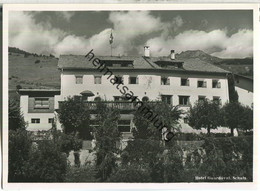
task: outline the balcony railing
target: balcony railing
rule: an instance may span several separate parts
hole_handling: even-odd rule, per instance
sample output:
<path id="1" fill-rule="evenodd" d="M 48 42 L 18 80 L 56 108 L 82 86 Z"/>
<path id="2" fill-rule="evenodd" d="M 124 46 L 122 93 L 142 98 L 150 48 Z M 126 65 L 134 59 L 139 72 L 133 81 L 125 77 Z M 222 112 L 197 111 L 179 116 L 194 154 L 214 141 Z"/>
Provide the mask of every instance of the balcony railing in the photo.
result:
<path id="1" fill-rule="evenodd" d="M 106 101 L 101 102 L 105 104 L 106 104 L 107 107 L 120 110 L 134 110 L 135 108 L 135 104 L 131 102 L 122 102 Z M 97 106 L 98 102 L 84 102 L 84 105 L 87 107 L 91 110 L 96 110 L 97 108 Z"/>
<path id="2" fill-rule="evenodd" d="M 120 110 L 121 111 L 133 111 L 137 109 L 138 109 L 139 106 L 141 106 L 141 104 L 134 103 L 127 101 L 102 101 L 102 103 L 107 105 L 107 107 Z M 87 102 L 83 102 L 84 106 L 85 106 L 90 109 L 88 110 L 93 110 L 93 111 L 97 109 L 97 104 L 101 102 L 91 101 L 85 101 Z M 149 105 L 159 103 L 157 102 L 148 102 Z M 63 101 L 60 101 L 59 104 L 59 109 L 63 103 Z"/>

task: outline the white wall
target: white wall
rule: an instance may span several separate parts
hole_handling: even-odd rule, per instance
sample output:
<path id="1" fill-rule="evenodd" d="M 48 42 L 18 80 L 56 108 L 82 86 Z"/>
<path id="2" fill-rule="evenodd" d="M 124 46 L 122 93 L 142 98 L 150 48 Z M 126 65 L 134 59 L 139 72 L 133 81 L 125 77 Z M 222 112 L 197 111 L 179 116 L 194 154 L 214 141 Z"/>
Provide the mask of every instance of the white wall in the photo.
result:
<path id="1" fill-rule="evenodd" d="M 253 92 L 251 92 L 247 90 L 240 88 L 236 86 L 235 85 L 235 90 L 237 91 L 239 98 L 239 102 L 241 102 L 241 103 L 250 107 L 254 106 L 253 105 Z"/>
<path id="2" fill-rule="evenodd" d="M 170 85 L 161 85 L 161 76 L 157 75 L 146 75 L 142 74 L 138 75 L 139 80 L 139 84 L 128 84 L 129 74 L 123 76 L 124 80 L 124 84 L 140 99 L 145 96 L 148 96 L 150 100 L 154 100 L 159 99 L 161 94 L 169 95 L 173 95 L 173 105 L 178 105 L 179 103 L 178 95 L 185 95 L 190 96 L 190 100 L 192 104 L 198 100 L 198 96 L 201 95 L 211 100 L 213 99 L 213 96 L 219 96 L 221 99 L 223 104 L 228 101 L 228 85 L 227 80 L 223 78 L 219 78 L 221 84 L 221 88 L 212 88 L 212 78 L 192 77 L 189 78 L 190 82 L 190 86 L 180 86 L 181 77 L 170 77 Z M 105 100 L 114 100 L 113 96 L 122 96 L 122 95 L 117 88 L 116 85 L 111 84 L 110 80 L 112 76 L 108 81 L 107 76 L 102 76 L 102 84 L 94 84 L 94 75 L 87 73 L 83 76 L 83 84 L 75 84 L 75 73 L 64 73 L 61 77 L 61 90 L 62 100 L 69 96 L 78 95 L 85 90 L 89 90 L 93 92 L 95 96 L 90 98 L 90 102 L 92 100 L 97 96 L 99 96 Z M 207 88 L 197 88 L 197 79 L 204 79 L 207 83 Z M 214 79 L 218 79 L 215 76 Z M 122 88 L 122 85 L 118 86 Z"/>
<path id="3" fill-rule="evenodd" d="M 21 111 L 24 117 L 25 122 L 28 124 L 27 129 L 29 131 L 36 131 L 49 130 L 52 126 L 52 124 L 47 122 L 49 118 L 54 118 L 54 113 L 28 113 L 28 100 L 29 96 L 27 95 L 21 95 L 20 98 L 20 105 Z M 40 119 L 40 123 L 31 123 L 31 119 L 33 118 L 38 118 Z"/>

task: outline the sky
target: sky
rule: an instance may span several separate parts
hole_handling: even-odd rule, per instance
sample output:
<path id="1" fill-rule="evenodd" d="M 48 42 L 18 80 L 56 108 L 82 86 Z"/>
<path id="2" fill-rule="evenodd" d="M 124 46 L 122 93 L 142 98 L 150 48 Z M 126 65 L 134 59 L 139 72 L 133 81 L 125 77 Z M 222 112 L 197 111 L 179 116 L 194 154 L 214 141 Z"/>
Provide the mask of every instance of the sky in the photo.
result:
<path id="1" fill-rule="evenodd" d="M 96 55 L 110 55 L 111 51 L 109 41 L 111 30 L 113 35 L 112 47 L 114 56 L 121 55 L 143 55 L 143 47 L 146 45 L 150 46 L 151 56 L 168 56 L 173 48 L 178 53 L 188 50 L 201 50 L 213 56 L 224 58 L 237 58 L 252 57 L 253 53 L 253 12 L 249 10 L 204 10 L 202 11 L 168 10 L 166 11 L 75 11 L 71 12 L 65 11 L 45 11 L 29 12 L 21 11 L 9 12 L 9 46 L 16 47 L 29 52 L 41 54 L 53 54 L 56 56 L 63 54 L 72 54 L 83 55 L 87 53 L 92 49 Z"/>

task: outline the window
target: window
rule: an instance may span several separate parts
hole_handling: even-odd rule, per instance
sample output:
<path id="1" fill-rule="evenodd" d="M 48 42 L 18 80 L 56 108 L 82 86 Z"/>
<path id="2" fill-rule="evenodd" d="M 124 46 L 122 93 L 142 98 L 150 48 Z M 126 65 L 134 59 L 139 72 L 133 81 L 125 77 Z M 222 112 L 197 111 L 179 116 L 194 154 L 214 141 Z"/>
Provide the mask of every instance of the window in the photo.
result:
<path id="1" fill-rule="evenodd" d="M 190 96 L 179 96 L 179 105 L 189 105 L 189 100 Z"/>
<path id="2" fill-rule="evenodd" d="M 183 78 L 181 78 L 181 86 L 189 86 L 189 79 Z"/>
<path id="3" fill-rule="evenodd" d="M 76 82 L 76 84 L 83 84 L 83 76 L 75 76 Z"/>
<path id="4" fill-rule="evenodd" d="M 119 132 L 130 132 L 130 120 L 119 120 L 118 123 L 118 128 Z"/>
<path id="5" fill-rule="evenodd" d="M 120 64 L 116 63 L 118 64 L 113 64 L 113 67 L 121 67 L 121 64 Z"/>
<path id="6" fill-rule="evenodd" d="M 49 118 L 48 121 L 48 123 L 52 123 L 51 124 L 54 122 L 54 118 Z"/>
<path id="7" fill-rule="evenodd" d="M 161 95 L 162 102 L 169 104 L 172 104 L 172 96 L 170 95 Z"/>
<path id="8" fill-rule="evenodd" d="M 186 116 L 183 120 L 185 124 L 188 124 L 188 118 Z"/>
<path id="9" fill-rule="evenodd" d="M 202 88 L 206 88 L 207 86 L 207 85 L 206 81 L 202 80 L 199 80 L 197 83 L 197 87 Z"/>
<path id="10" fill-rule="evenodd" d="M 206 97 L 207 96 L 198 96 L 198 101 L 200 102 L 205 101 Z"/>
<path id="11" fill-rule="evenodd" d="M 114 101 L 127 101 L 128 99 L 124 96 L 114 96 Z"/>
<path id="12" fill-rule="evenodd" d="M 221 100 L 219 96 L 213 96 L 213 102 L 221 104 Z"/>
<path id="13" fill-rule="evenodd" d="M 115 80 L 118 80 L 114 83 L 117 84 L 123 84 L 123 77 L 121 76 L 115 76 Z"/>
<path id="14" fill-rule="evenodd" d="M 170 79 L 165 77 L 162 77 L 161 80 L 161 85 L 170 85 Z"/>
<path id="15" fill-rule="evenodd" d="M 129 77 L 129 84 L 138 84 L 138 77 Z"/>
<path id="16" fill-rule="evenodd" d="M 34 107 L 34 109 L 49 109 L 49 98 L 35 98 Z"/>
<path id="17" fill-rule="evenodd" d="M 101 84 L 101 76 L 94 76 L 94 84 Z"/>
<path id="18" fill-rule="evenodd" d="M 212 80 L 212 88 L 221 88 L 221 82 L 220 84 L 219 80 Z"/>
<path id="19" fill-rule="evenodd" d="M 31 121 L 31 123 L 40 123 L 40 119 L 38 118 L 32 118 Z"/>

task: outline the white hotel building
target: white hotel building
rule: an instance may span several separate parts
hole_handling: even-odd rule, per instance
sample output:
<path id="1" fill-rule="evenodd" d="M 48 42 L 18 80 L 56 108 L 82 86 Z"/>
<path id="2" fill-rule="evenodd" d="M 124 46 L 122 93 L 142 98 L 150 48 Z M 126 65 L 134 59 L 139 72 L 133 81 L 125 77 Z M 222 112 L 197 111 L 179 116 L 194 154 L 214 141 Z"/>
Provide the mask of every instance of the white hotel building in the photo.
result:
<path id="1" fill-rule="evenodd" d="M 145 52 L 144 56 L 94 56 L 100 59 L 113 74 L 122 79 L 123 84 L 137 96 L 141 100 L 151 100 L 149 101 L 161 100 L 174 106 L 179 105 L 182 109 L 186 110 L 198 100 L 206 98 L 212 100 L 220 100 L 222 104 L 229 101 L 228 84 L 227 76 L 230 72 L 224 70 L 213 65 L 197 59 L 191 59 L 184 62 L 180 60 L 175 59 L 174 51 L 171 51 L 170 57 L 150 57 L 149 47 L 145 47 Z M 21 98 L 21 108 L 25 118 L 28 123 L 28 130 L 48 130 L 51 126 L 51 120 L 54 116 L 55 110 L 59 108 L 59 103 L 65 100 L 69 96 L 82 96 L 90 106 L 95 105 L 95 101 L 101 99 L 108 104 L 121 110 L 121 118 L 119 122 L 120 131 L 127 136 L 131 134 L 131 129 L 134 125 L 132 121 L 133 116 L 129 113 L 133 110 L 132 103 L 124 99 L 121 92 L 107 78 L 108 76 L 95 67 L 91 61 L 83 55 L 61 55 L 58 64 L 58 68 L 61 74 L 61 86 L 60 90 L 20 90 Z M 184 117 L 180 122 L 183 132 L 193 132 L 192 128 L 188 126 Z M 94 93 L 95 96 L 84 98 L 85 91 Z M 61 128 L 59 122 L 57 127 Z"/>

